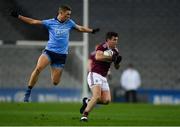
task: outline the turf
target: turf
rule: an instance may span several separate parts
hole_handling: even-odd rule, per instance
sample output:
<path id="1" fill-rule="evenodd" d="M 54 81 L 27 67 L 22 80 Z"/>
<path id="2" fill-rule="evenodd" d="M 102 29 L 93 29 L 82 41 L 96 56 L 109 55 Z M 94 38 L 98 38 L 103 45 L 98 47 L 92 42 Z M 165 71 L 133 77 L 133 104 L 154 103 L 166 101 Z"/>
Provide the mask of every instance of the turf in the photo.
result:
<path id="1" fill-rule="evenodd" d="M 100 126 L 98 125 L 109 126 L 127 126 L 125 125 L 132 126 L 132 125 L 139 126 L 167 126 L 180 125 L 180 105 L 161 105 L 139 104 L 121 104 L 117 103 L 104 106 L 98 106 L 93 110 L 89 116 L 89 120 L 86 124 L 79 121 L 81 116 L 79 113 L 80 103 L 0 103 L 0 126 L 29 126 L 75 126 L 73 125 L 80 126 Z"/>

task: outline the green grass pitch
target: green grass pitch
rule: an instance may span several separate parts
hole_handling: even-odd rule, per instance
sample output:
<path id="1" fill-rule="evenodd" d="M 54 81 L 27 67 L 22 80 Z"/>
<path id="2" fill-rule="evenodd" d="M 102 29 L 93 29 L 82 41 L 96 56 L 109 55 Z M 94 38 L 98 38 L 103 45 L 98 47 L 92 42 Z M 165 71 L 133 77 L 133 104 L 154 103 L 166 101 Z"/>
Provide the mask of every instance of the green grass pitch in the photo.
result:
<path id="1" fill-rule="evenodd" d="M 180 105 L 161 105 L 139 104 L 128 104 L 112 103 L 108 105 L 103 106 L 99 105 L 90 113 L 89 118 L 89 122 L 85 123 L 80 122 L 80 116 L 79 109 L 81 105 L 80 103 L 0 103 L 0 126 L 13 126 L 11 125 L 22 126 L 101 126 L 99 125 L 108 126 L 127 126 L 125 125 L 132 126 L 132 125 L 139 126 L 149 126 L 153 125 L 160 126 L 167 126 L 180 125 Z"/>

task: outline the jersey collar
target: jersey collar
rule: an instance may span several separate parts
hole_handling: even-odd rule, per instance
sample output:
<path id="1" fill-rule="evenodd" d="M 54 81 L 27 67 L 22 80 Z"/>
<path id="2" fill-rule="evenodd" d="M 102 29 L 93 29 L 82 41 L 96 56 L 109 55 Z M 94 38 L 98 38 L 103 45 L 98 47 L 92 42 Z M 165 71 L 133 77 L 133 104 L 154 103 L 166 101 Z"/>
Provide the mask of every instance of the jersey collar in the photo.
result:
<path id="1" fill-rule="evenodd" d="M 68 21 L 69 20 L 63 21 L 65 22 L 60 21 L 57 17 L 53 18 L 58 21 L 60 23 L 64 23 Z"/>

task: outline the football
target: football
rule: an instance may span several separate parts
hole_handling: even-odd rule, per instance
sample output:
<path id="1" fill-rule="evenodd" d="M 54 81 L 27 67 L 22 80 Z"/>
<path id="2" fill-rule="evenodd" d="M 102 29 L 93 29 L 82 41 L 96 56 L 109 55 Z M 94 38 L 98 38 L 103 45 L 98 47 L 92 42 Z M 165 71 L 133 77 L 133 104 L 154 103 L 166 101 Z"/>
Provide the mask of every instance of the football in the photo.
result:
<path id="1" fill-rule="evenodd" d="M 105 55 L 103 56 L 112 56 L 113 55 L 113 51 L 109 49 L 110 50 L 105 50 L 103 54 Z"/>

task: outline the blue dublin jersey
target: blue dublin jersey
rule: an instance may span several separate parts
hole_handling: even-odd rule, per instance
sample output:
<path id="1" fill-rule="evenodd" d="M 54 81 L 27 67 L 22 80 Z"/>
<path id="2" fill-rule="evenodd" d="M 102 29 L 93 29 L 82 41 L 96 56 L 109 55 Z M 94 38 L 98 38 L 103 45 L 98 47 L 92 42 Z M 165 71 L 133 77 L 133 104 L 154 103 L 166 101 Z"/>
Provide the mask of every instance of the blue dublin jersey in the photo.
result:
<path id="1" fill-rule="evenodd" d="M 49 34 L 49 39 L 48 41 L 45 49 L 50 50 L 48 51 L 52 51 L 56 53 L 63 54 L 68 54 L 69 35 L 71 29 L 75 27 L 76 24 L 75 23 L 72 19 L 70 19 L 64 22 L 60 22 L 57 18 L 53 18 L 53 19 L 44 20 L 42 21 L 43 25 L 45 25 L 48 30 Z"/>

